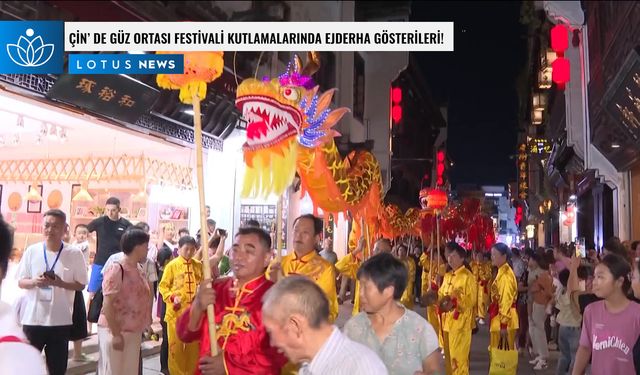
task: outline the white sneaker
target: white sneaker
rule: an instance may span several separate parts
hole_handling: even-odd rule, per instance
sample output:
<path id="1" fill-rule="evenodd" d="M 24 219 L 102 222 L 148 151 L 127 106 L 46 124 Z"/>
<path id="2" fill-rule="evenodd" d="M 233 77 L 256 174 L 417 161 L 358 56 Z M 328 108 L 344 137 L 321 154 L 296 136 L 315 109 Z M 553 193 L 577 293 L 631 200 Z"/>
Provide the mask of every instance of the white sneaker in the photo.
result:
<path id="1" fill-rule="evenodd" d="M 548 367 L 547 362 L 545 359 L 540 359 L 534 367 L 533 370 L 539 371 L 542 370 L 546 369 Z"/>
<path id="2" fill-rule="evenodd" d="M 484 319 L 479 319 L 478 322 L 479 325 L 485 325 L 485 323 Z"/>
<path id="3" fill-rule="evenodd" d="M 533 365 L 537 365 L 542 359 L 543 358 L 539 357 L 539 356 L 534 359 L 530 361 L 528 362 Z"/>

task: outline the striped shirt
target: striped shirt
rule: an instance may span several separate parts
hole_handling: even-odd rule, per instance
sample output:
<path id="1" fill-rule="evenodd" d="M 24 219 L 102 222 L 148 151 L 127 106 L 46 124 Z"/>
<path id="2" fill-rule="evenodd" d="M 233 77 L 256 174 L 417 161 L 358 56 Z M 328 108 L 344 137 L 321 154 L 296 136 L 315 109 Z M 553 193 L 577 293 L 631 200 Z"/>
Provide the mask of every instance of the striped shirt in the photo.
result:
<path id="1" fill-rule="evenodd" d="M 333 332 L 310 363 L 303 364 L 299 373 L 301 375 L 388 375 L 388 371 L 379 357 L 373 352 L 365 346 L 351 340 L 341 333 L 337 327 L 334 327 Z"/>

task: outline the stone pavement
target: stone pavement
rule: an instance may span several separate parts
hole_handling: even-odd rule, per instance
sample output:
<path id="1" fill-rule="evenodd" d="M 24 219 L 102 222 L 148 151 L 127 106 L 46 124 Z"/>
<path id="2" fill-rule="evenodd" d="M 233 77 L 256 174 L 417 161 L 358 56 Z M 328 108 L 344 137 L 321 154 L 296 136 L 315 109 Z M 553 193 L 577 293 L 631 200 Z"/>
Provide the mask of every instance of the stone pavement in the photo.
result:
<path id="1" fill-rule="evenodd" d="M 482 326 L 476 335 L 472 336 L 472 346 L 470 356 L 470 375 L 487 375 L 489 367 L 489 359 L 488 350 L 489 336 L 487 326 Z M 161 375 L 160 371 L 159 356 L 159 342 L 148 341 L 143 344 L 143 375 Z M 555 368 L 558 356 L 558 351 L 550 351 L 549 367 L 543 371 L 534 371 L 532 366 L 527 362 L 531 359 L 528 354 L 521 355 L 519 359 L 519 364 L 518 375 L 550 375 L 555 374 Z M 70 361 L 70 368 L 67 374 L 95 374 L 96 362 L 92 362 L 73 367 Z M 348 302 L 340 306 L 340 312 L 336 324 L 341 328 L 351 315 L 352 305 Z M 91 348 L 97 344 L 92 341 L 97 341 L 93 335 L 92 338 L 85 343 L 85 347 Z M 97 351 L 88 356 L 95 361 L 97 361 Z M 424 316 L 424 309 L 416 309 L 417 312 Z M 158 329 L 159 325 L 154 325 L 154 330 Z"/>

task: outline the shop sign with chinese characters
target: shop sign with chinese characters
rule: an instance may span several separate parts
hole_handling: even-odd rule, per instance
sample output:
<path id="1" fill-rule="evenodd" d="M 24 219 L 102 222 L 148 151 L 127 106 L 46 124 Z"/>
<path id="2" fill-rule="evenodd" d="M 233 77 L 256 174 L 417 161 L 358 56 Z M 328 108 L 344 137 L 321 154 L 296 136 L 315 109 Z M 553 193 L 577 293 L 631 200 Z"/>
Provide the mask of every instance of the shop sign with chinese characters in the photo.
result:
<path id="1" fill-rule="evenodd" d="M 528 161 L 527 144 L 523 143 L 519 145 L 518 152 L 517 164 L 518 168 L 518 195 L 519 199 L 527 199 L 528 195 Z"/>
<path id="2" fill-rule="evenodd" d="M 130 123 L 135 123 L 142 114 L 148 113 L 158 96 L 159 91 L 127 76 L 119 75 L 61 75 L 46 95 L 51 99 L 71 104 L 95 113 Z"/>
<path id="3" fill-rule="evenodd" d="M 538 154 L 542 155 L 551 153 L 552 147 L 548 140 L 543 138 L 535 138 L 530 140 L 529 145 L 529 153 L 533 155 Z"/>

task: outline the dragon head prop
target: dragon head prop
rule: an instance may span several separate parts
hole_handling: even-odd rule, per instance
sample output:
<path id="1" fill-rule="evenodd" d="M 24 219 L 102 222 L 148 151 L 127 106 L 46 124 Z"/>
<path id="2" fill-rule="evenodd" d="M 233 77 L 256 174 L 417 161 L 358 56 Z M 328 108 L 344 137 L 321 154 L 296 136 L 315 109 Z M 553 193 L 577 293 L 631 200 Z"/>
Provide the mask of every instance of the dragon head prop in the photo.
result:
<path id="1" fill-rule="evenodd" d="M 250 78 L 243 81 L 237 88 L 236 105 L 247 122 L 247 140 L 243 147 L 246 169 L 245 179 L 242 195 L 246 197 L 266 196 L 270 194 L 280 195 L 293 181 L 295 175 L 298 147 L 315 148 L 339 135 L 332 128 L 348 110 L 343 108 L 332 111 L 329 107 L 335 90 L 330 90 L 322 94 L 318 94 L 318 87 L 311 77 L 319 68 L 319 58 L 317 53 L 309 53 L 308 63 L 303 68 L 301 59 L 297 56 L 288 66 L 286 72 L 273 79 L 266 77 L 261 80 Z"/>

